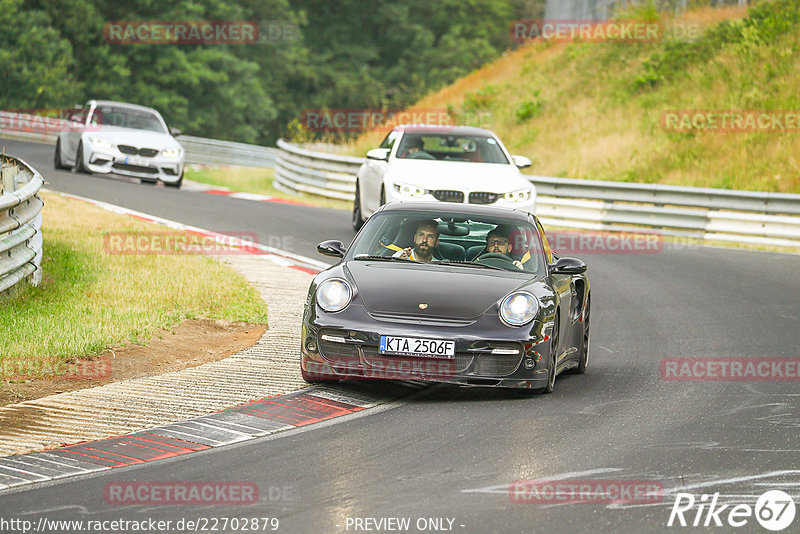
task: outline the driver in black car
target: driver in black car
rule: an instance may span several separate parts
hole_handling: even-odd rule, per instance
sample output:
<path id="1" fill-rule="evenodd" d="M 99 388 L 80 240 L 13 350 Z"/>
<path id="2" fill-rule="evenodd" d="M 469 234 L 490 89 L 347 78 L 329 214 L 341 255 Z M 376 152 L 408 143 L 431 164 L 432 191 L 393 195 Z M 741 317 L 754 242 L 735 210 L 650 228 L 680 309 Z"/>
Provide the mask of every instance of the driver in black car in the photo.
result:
<path id="1" fill-rule="evenodd" d="M 414 236 L 414 247 L 406 248 L 395 253 L 393 256 L 420 262 L 430 262 L 440 259 L 435 256 L 436 248 L 439 243 L 439 237 L 438 224 L 433 220 L 423 220 L 417 224 L 416 230 Z"/>
<path id="2" fill-rule="evenodd" d="M 478 256 L 477 261 L 480 261 L 481 256 L 488 254 L 502 254 L 509 257 L 517 268 L 524 269 L 523 264 L 518 260 L 511 257 L 511 251 L 512 247 L 510 241 L 510 235 L 512 229 L 501 226 L 497 226 L 487 234 L 487 241 L 486 250 Z"/>

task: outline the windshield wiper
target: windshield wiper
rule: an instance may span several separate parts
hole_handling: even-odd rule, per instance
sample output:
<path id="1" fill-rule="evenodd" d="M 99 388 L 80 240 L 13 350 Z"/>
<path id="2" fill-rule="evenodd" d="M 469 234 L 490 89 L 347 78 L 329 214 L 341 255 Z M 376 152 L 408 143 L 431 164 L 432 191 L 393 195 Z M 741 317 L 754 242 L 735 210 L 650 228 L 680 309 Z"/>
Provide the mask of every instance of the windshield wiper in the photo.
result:
<path id="1" fill-rule="evenodd" d="M 443 265 L 454 265 L 461 266 L 478 267 L 491 269 L 498 270 L 505 272 L 510 272 L 509 270 L 499 267 L 482 263 L 467 261 L 443 260 L 441 261 L 437 261 L 436 264 Z"/>
<path id="2" fill-rule="evenodd" d="M 354 256 L 354 260 L 365 261 L 395 261 L 404 262 L 419 263 L 413 260 L 400 257 L 390 256 L 385 256 L 362 254 Z"/>

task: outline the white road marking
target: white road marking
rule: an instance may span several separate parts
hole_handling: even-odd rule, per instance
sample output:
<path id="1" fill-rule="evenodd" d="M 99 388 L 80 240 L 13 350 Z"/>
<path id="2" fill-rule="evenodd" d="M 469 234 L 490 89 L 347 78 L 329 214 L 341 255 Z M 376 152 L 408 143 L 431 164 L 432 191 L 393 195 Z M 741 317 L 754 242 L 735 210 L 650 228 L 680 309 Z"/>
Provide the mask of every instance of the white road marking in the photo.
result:
<path id="1" fill-rule="evenodd" d="M 621 471 L 621 468 L 598 468 L 592 470 L 573 472 L 562 473 L 554 476 L 548 476 L 536 477 L 535 480 L 549 481 L 566 480 L 579 477 L 595 475 Z M 506 484 L 496 485 L 479 488 L 461 490 L 461 493 L 477 493 L 496 494 L 507 495 L 511 482 Z"/>

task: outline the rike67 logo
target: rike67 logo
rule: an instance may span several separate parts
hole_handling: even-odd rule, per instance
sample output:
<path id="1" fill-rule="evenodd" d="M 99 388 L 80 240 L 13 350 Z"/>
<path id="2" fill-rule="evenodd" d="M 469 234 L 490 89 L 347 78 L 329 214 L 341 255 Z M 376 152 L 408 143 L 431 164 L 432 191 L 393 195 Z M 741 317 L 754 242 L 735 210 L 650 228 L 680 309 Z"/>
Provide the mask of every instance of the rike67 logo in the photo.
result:
<path id="1" fill-rule="evenodd" d="M 784 530 L 792 524 L 796 513 L 796 508 L 793 498 L 788 494 L 780 490 L 770 490 L 761 495 L 757 500 L 754 507 L 748 504 L 718 504 L 720 493 L 709 495 L 705 494 L 697 501 L 694 495 L 687 493 L 677 493 L 670 515 L 666 526 L 697 527 L 727 526 L 737 528 L 747 525 L 755 517 L 756 521 L 765 529 L 776 532 Z"/>

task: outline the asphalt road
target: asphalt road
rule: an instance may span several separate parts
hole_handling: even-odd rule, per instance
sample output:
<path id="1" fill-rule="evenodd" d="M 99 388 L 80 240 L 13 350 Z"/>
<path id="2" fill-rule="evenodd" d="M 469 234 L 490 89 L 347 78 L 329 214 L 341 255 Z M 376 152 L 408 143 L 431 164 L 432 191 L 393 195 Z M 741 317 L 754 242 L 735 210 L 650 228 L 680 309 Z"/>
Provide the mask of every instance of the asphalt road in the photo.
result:
<path id="1" fill-rule="evenodd" d="M 800 389 L 797 381 L 672 381 L 661 378 L 661 360 L 679 357 L 798 358 L 800 256 L 723 249 L 667 247 L 657 254 L 586 254 L 593 294 L 592 351 L 587 375 L 561 375 L 551 396 L 521 397 L 493 389 L 435 386 L 391 406 L 266 438 L 147 465 L 122 468 L 0 496 L 0 517 L 99 520 L 205 518 L 280 518 L 279 532 L 332 532 L 399 531 L 387 528 L 367 530 L 377 524 L 354 519 L 410 518 L 409 532 L 662 532 L 681 529 L 667 526 L 676 493 L 719 495 L 717 502 L 730 504 L 718 517 L 725 526 L 710 529 L 719 532 L 766 532 L 752 516 L 738 529 L 726 523 L 733 504 L 754 505 L 759 495 L 774 488 L 789 493 L 800 508 Z M 187 191 L 170 191 L 112 179 L 78 176 L 52 170 L 49 147 L 5 141 L 7 150 L 39 168 L 53 189 L 78 194 L 219 231 L 244 230 L 291 237 L 295 252 L 312 256 L 315 244 L 325 238 L 351 239 L 349 213 L 221 198 Z M 260 503 L 248 506 L 108 506 L 102 494 L 108 482 L 133 481 L 249 481 L 259 485 Z M 630 504 L 549 501 L 545 504 L 516 501 L 509 496 L 510 483 L 534 480 L 612 481 L 630 488 L 634 481 L 663 486 L 666 495 L 659 502 Z M 697 504 L 683 516 L 691 526 L 699 509 Z M 799 516 L 785 532 L 800 532 Z M 442 524 L 423 522 L 428 518 L 445 518 Z M 698 523 L 706 520 L 707 502 Z"/>
<path id="2" fill-rule="evenodd" d="M 339 210 L 266 202 L 250 201 L 203 193 L 198 191 L 165 189 L 162 185 L 152 186 L 141 184 L 137 179 L 114 176 L 75 174 L 68 171 L 55 171 L 53 165 L 53 146 L 6 139 L 0 139 L 7 153 L 21 158 L 38 170 L 45 179 L 47 188 L 106 202 L 160 217 L 227 234 L 254 233 L 260 243 L 330 263 L 330 259 L 318 254 L 315 246 L 324 239 L 341 239 L 348 245 L 354 236 L 350 223 L 349 214 Z"/>

